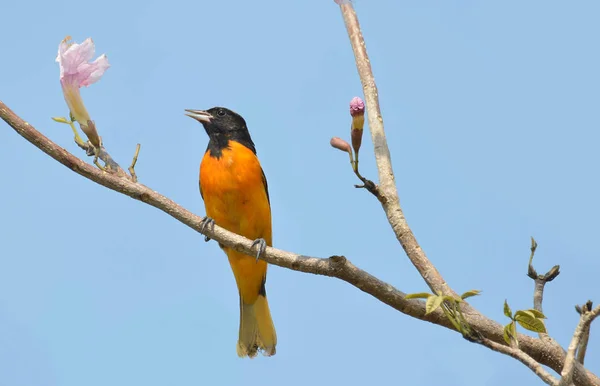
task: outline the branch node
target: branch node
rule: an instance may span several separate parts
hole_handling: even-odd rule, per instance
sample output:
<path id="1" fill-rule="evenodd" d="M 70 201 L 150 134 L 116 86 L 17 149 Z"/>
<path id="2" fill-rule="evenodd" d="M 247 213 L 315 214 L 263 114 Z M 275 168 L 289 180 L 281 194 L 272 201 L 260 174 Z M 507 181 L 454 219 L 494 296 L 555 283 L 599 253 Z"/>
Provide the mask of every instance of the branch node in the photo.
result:
<path id="1" fill-rule="evenodd" d="M 334 255 L 329 257 L 329 260 L 333 263 L 338 265 L 345 264 L 347 260 L 345 256 L 341 255 Z"/>
<path id="2" fill-rule="evenodd" d="M 362 185 L 355 184 L 354 187 L 357 188 L 363 188 L 370 192 L 372 194 L 383 204 L 384 204 L 388 201 L 386 199 L 381 193 L 378 186 L 373 182 L 370 180 L 363 177 L 358 171 L 358 169 L 354 169 L 355 173 L 363 183 Z"/>
<path id="3" fill-rule="evenodd" d="M 578 314 L 586 313 L 591 311 L 593 307 L 593 302 L 590 300 L 589 300 L 582 306 L 576 305 L 575 308 Z"/>
<path id="4" fill-rule="evenodd" d="M 532 279 L 535 280 L 538 278 L 538 274 L 537 272 L 531 264 L 528 266 L 528 270 L 527 275 L 528 276 Z"/>

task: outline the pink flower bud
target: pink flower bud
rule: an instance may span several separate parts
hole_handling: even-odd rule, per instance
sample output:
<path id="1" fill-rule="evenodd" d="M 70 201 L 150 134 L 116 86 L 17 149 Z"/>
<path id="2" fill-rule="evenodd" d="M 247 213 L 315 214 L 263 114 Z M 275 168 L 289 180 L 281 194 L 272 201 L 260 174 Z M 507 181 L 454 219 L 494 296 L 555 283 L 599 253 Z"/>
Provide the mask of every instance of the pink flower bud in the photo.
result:
<path id="1" fill-rule="evenodd" d="M 358 115 L 364 115 L 365 107 L 364 101 L 359 97 L 354 97 L 350 102 L 350 113 L 352 117 L 354 117 Z"/>
<path id="2" fill-rule="evenodd" d="M 342 151 L 347 152 L 351 155 L 351 148 L 349 144 L 344 140 L 338 137 L 333 137 L 330 141 L 330 145 L 335 148 Z"/>
<path id="3" fill-rule="evenodd" d="M 351 136 L 352 146 L 354 150 L 357 157 L 361 145 L 363 133 L 364 123 L 364 117 L 365 105 L 362 99 L 358 97 L 354 97 L 350 103 L 350 113 L 352 117 Z"/>

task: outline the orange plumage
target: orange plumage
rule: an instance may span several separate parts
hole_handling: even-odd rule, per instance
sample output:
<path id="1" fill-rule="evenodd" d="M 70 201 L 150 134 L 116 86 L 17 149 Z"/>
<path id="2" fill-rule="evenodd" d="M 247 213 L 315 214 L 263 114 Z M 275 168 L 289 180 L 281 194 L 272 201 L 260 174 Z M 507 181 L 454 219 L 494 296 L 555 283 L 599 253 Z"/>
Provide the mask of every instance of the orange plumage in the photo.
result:
<path id="1" fill-rule="evenodd" d="M 200 189 L 204 202 L 207 216 L 223 228 L 251 239 L 263 239 L 267 246 L 272 246 L 271 213 L 267 182 L 243 118 L 232 111 L 222 108 L 214 108 L 204 112 L 189 110 L 191 116 L 202 122 L 211 140 L 200 165 Z M 265 287 L 267 268 L 267 262 L 220 245 L 228 257 L 238 287 L 240 298 L 240 325 L 237 355 L 253 357 L 260 351 L 269 356 L 275 354 L 275 350 L 277 339 L 267 300 Z"/>

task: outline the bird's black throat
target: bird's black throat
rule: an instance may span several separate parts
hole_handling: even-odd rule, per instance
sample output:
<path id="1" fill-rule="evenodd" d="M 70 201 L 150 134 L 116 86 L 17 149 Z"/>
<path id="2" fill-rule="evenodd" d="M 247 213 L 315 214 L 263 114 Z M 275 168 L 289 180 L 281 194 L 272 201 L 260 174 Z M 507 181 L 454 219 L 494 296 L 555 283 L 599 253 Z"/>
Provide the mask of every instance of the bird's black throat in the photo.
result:
<path id="1" fill-rule="evenodd" d="M 223 133 L 211 133 L 209 136 L 209 141 L 206 152 L 210 152 L 210 156 L 219 159 L 221 158 L 223 150 L 229 148 L 229 141 L 234 141 L 241 144 L 256 154 L 256 148 L 247 130 L 236 130 L 228 133 L 227 135 Z"/>

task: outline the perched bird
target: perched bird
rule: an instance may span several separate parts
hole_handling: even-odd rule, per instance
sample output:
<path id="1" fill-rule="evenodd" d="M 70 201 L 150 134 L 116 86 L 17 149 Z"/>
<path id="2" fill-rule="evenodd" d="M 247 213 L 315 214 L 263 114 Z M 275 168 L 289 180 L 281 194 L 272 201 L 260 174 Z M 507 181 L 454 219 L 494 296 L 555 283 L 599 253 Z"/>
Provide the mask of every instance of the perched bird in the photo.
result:
<path id="1" fill-rule="evenodd" d="M 237 353 L 240 357 L 255 357 L 260 350 L 266 356 L 275 355 L 277 339 L 267 300 L 265 286 L 267 270 L 267 262 L 257 259 L 267 246 L 272 246 L 272 235 L 271 212 L 267 181 L 256 154 L 256 150 L 245 121 L 240 115 L 226 108 L 215 107 L 205 111 L 185 109 L 186 115 L 200 121 L 209 137 L 208 145 L 200 166 L 200 192 L 205 204 L 206 216 L 203 220 L 203 226 L 209 226 L 215 223 L 230 231 L 254 240 L 253 246 L 258 246 L 258 253 L 255 258 L 219 244 L 227 255 L 237 284 L 240 298 L 240 320 Z"/>

